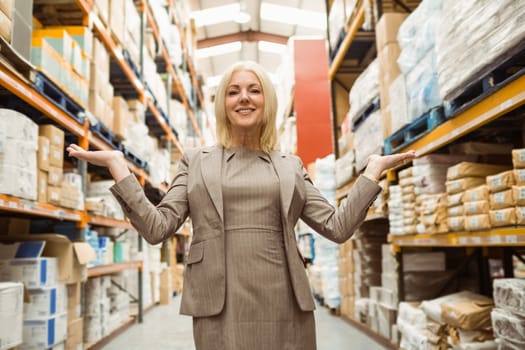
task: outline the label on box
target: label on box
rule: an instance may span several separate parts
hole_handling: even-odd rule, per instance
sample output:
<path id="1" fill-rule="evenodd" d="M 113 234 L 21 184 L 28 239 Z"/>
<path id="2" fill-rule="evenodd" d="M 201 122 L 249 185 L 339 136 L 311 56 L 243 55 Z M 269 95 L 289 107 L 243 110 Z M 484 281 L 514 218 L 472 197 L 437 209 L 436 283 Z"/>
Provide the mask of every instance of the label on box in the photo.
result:
<path id="1" fill-rule="evenodd" d="M 505 220 L 505 216 L 503 211 L 496 211 L 495 213 L 495 217 L 496 221 L 501 222 L 499 221 L 503 221 Z"/>
<path id="2" fill-rule="evenodd" d="M 498 187 L 502 185 L 502 178 L 500 177 L 496 177 L 492 179 L 492 183 L 493 187 Z"/>
<path id="3" fill-rule="evenodd" d="M 504 202 L 505 198 L 504 192 L 497 192 L 499 193 L 495 193 L 494 198 L 494 202 L 499 204 Z"/>

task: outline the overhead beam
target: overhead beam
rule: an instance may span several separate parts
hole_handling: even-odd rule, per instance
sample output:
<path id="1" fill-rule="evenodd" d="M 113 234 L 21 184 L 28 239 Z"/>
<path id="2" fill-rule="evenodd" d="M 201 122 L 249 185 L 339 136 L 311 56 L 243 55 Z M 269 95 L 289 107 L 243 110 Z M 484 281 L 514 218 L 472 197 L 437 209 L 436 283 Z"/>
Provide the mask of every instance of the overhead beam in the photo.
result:
<path id="1" fill-rule="evenodd" d="M 287 44 L 289 37 L 257 31 L 251 30 L 240 32 L 204 39 L 197 41 L 197 48 L 200 49 L 209 47 L 228 43 L 238 41 L 251 41 L 249 42 L 258 41 L 266 41 L 281 44 Z"/>

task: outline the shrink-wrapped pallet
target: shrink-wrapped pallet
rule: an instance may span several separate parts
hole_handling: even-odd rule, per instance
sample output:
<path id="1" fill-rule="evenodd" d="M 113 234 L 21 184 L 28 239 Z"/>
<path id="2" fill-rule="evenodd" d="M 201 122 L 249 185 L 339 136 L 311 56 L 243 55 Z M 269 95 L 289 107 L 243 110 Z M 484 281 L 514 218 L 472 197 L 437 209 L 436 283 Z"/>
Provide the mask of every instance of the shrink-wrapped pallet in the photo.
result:
<path id="1" fill-rule="evenodd" d="M 365 110 L 379 95 L 379 64 L 377 58 L 367 66 L 367 67 L 356 80 L 352 86 L 349 95 L 350 110 L 348 116 L 352 123 L 356 122 L 361 115 Z"/>
<path id="2" fill-rule="evenodd" d="M 472 82 L 488 73 L 497 63 L 510 56 L 519 48 L 519 44 L 525 37 L 525 32 L 515 29 L 521 27 L 525 10 L 525 3 L 521 1 L 507 0 L 495 2 L 470 0 L 464 1 L 444 0 L 442 13 L 437 38 L 437 54 L 440 94 L 443 99 L 448 100 L 456 97 Z"/>

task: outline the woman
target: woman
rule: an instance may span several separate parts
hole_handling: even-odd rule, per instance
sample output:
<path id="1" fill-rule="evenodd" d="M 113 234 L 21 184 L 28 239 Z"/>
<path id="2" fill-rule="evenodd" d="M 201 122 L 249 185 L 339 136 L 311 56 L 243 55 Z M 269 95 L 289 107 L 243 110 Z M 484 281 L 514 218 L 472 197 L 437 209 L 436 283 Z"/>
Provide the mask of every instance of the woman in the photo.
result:
<path id="1" fill-rule="evenodd" d="M 260 66 L 252 62 L 241 62 L 229 67 L 217 88 L 215 106 L 218 146 L 186 151 L 167 194 L 156 207 L 147 200 L 139 183 L 129 171 L 122 153 L 117 151 L 88 152 L 75 145 L 68 147 L 69 155 L 108 168 L 117 183 L 110 189 L 124 209 L 134 227 L 153 245 L 173 235 L 189 215 L 192 219 L 193 237 L 187 260 L 180 313 L 193 316 L 194 338 L 197 350 L 228 350 L 245 349 L 278 350 L 291 349 L 304 350 L 316 348 L 314 311 L 314 303 L 302 260 L 296 246 L 294 226 L 299 218 L 322 235 L 338 243 L 346 241 L 363 220 L 370 205 L 380 191 L 377 181 L 383 171 L 415 157 L 413 152 L 388 156 L 371 156 L 365 173 L 358 178 L 341 207 L 337 210 L 327 202 L 313 185 L 298 158 L 275 151 L 277 143 L 276 119 L 277 101 L 275 91 L 268 76 Z"/>

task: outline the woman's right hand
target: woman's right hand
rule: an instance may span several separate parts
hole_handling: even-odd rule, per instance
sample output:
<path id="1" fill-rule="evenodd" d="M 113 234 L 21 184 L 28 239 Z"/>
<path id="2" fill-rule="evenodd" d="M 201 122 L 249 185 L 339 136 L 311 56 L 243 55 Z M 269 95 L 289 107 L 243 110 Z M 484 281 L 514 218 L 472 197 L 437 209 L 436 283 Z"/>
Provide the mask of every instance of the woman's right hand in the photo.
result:
<path id="1" fill-rule="evenodd" d="M 70 144 L 66 150 L 70 157 L 74 157 L 80 160 L 86 161 L 94 165 L 100 166 L 108 168 L 114 179 L 118 182 L 123 178 L 130 174 L 126 161 L 122 152 L 114 150 L 112 151 L 88 151 L 75 144 Z"/>

